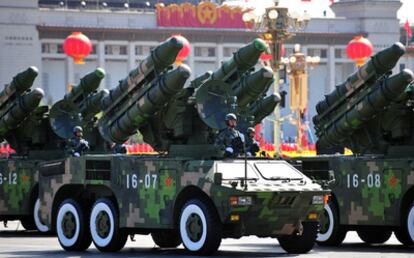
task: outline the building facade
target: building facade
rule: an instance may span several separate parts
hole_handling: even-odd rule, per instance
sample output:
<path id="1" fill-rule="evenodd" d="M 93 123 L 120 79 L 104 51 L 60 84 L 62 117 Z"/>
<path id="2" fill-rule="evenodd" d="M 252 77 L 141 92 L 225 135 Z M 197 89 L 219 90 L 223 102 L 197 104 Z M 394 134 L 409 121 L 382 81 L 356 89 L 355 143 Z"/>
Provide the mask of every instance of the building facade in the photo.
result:
<path id="1" fill-rule="evenodd" d="M 154 8 L 114 8 L 72 8 L 49 1 L 19 0 L 2 0 L 0 6 L 0 81 L 4 84 L 9 82 L 16 73 L 32 65 L 38 66 L 40 74 L 34 85 L 45 90 L 47 104 L 51 104 L 64 96 L 69 84 L 77 83 L 82 76 L 98 67 L 104 68 L 107 74 L 101 86 L 109 89 L 116 86 L 139 61 L 149 54 L 152 47 L 174 34 L 181 34 L 191 42 L 191 53 L 185 62 L 192 68 L 192 78 L 217 68 L 223 60 L 230 58 L 233 52 L 257 36 L 256 32 L 246 29 L 178 28 L 158 27 Z M 347 58 L 345 50 L 347 44 L 355 35 L 362 34 L 369 38 L 377 51 L 399 40 L 401 32 L 396 13 L 402 4 L 397 0 L 382 1 L 376 0 L 342 0 L 331 6 L 337 18 L 313 18 L 304 31 L 297 32 L 295 36 L 285 44 L 286 55 L 292 54 L 294 44 L 299 43 L 305 55 L 320 56 L 321 63 L 309 72 L 309 118 L 315 114 L 314 105 L 326 94 L 355 70 L 353 62 Z M 90 38 L 93 44 L 93 52 L 86 59 L 85 65 L 77 65 L 63 53 L 63 40 L 74 31 L 81 31 Z M 283 123 L 284 137 L 295 136 L 295 129 L 286 118 Z M 414 68 L 413 58 L 408 55 L 399 67 Z M 266 125 L 265 134 L 268 141 L 272 139 L 272 126 Z M 287 117 L 289 109 L 283 109 L 281 117 Z M 287 89 L 287 81 L 281 87 Z"/>

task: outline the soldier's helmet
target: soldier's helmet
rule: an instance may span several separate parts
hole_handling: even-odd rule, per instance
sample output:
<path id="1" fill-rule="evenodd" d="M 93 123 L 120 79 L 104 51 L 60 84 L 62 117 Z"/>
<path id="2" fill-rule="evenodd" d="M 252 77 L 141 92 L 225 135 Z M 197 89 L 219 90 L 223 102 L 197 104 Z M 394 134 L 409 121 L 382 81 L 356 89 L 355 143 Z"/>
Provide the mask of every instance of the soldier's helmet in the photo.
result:
<path id="1" fill-rule="evenodd" d="M 255 129 L 253 127 L 249 127 L 248 129 L 247 127 L 247 134 L 255 133 Z"/>
<path id="2" fill-rule="evenodd" d="M 232 113 L 228 113 L 225 117 L 225 120 L 226 122 L 230 120 L 236 120 L 237 122 L 237 118 L 236 115 Z"/>
<path id="3" fill-rule="evenodd" d="M 81 126 L 76 126 L 73 128 L 73 132 L 75 135 L 79 132 L 83 133 L 83 130 Z"/>

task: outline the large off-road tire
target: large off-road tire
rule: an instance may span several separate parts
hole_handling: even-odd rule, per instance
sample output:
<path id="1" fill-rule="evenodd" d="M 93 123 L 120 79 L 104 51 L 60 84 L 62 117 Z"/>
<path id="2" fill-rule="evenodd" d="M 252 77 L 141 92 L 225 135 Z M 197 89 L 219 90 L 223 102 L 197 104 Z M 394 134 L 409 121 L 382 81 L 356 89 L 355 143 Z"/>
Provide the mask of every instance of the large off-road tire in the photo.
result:
<path id="1" fill-rule="evenodd" d="M 180 235 L 177 230 L 161 230 L 163 231 L 158 231 L 150 233 L 155 244 L 162 248 L 174 248 L 180 245 L 181 244 L 181 240 Z"/>
<path id="2" fill-rule="evenodd" d="M 304 222 L 303 225 L 303 230 L 302 235 L 296 235 L 278 237 L 279 245 L 287 252 L 293 254 L 303 254 L 309 252 L 314 246 L 315 241 L 318 230 L 318 222 Z"/>
<path id="3" fill-rule="evenodd" d="M 414 201 L 409 207 L 407 211 L 403 214 L 402 222 L 400 228 L 394 231 L 396 237 L 403 245 L 410 246 L 414 245 Z"/>
<path id="4" fill-rule="evenodd" d="M 48 226 L 43 223 L 40 218 L 40 199 L 38 198 L 35 203 L 33 210 L 33 212 L 34 222 L 38 231 L 43 232 L 48 232 L 49 230 Z"/>
<path id="5" fill-rule="evenodd" d="M 217 251 L 220 245 L 222 237 L 222 224 L 214 207 L 207 201 L 203 201 L 199 199 L 191 199 L 185 203 L 181 211 L 179 221 L 179 230 L 181 239 L 184 246 L 189 252 L 197 254 L 208 255 L 212 254 Z"/>
<path id="6" fill-rule="evenodd" d="M 23 229 L 30 230 L 37 230 L 36 225 L 34 221 L 34 220 L 33 216 L 24 216 L 26 217 L 21 217 L 20 219 L 21 225 L 25 228 Z"/>
<path id="7" fill-rule="evenodd" d="M 93 206 L 90 217 L 90 226 L 89 226 L 93 242 L 97 249 L 103 252 L 115 252 L 120 250 L 124 247 L 127 240 L 128 235 L 119 228 L 119 217 L 118 213 L 110 199 L 102 198 L 97 200 Z"/>
<path id="8" fill-rule="evenodd" d="M 57 213 L 56 222 L 56 232 L 60 244 L 65 250 L 70 251 L 83 251 L 87 249 L 90 245 L 92 241 L 88 226 L 88 217 L 85 211 L 81 207 L 78 202 L 72 199 L 65 199 L 61 204 L 58 209 Z"/>
<path id="9" fill-rule="evenodd" d="M 337 206 L 334 202 L 330 201 L 329 203 L 325 205 L 324 210 L 320 218 L 320 225 L 319 232 L 317 235 L 316 242 L 321 246 L 337 246 L 341 244 L 345 238 L 346 234 L 346 230 L 339 224 L 339 215 Z"/>
<path id="10" fill-rule="evenodd" d="M 381 244 L 385 242 L 391 237 L 392 232 L 393 231 L 379 228 L 364 228 L 366 229 L 361 229 L 357 230 L 357 233 L 361 240 L 368 244 Z"/>
<path id="11" fill-rule="evenodd" d="M 21 225 L 27 230 L 37 230 L 37 227 L 35 222 L 34 213 L 31 213 L 31 215 L 22 217 L 20 219 Z M 30 212 L 34 212 L 33 211 L 35 207 L 35 201 L 37 196 L 37 192 L 36 190 L 31 194 L 30 198 L 29 209 Z M 36 194 L 36 198 L 35 196 Z"/>

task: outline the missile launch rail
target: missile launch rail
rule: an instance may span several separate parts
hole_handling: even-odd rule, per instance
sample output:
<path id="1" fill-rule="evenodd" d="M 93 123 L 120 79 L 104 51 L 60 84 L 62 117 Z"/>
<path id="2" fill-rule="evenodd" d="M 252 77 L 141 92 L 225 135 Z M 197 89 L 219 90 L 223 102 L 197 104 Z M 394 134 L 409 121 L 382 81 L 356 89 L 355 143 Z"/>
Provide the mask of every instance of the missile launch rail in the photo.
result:
<path id="1" fill-rule="evenodd" d="M 335 182 L 330 185 L 332 192 L 329 203 L 324 207 L 324 214 L 321 218 L 321 229 L 317 239 L 319 245 L 340 245 L 348 230 L 356 230 L 361 240 L 368 244 L 377 244 L 386 242 L 393 232 L 402 244 L 412 246 L 414 242 L 414 173 L 413 108 L 413 73 L 407 69 L 391 76 L 391 71 L 406 51 L 402 43 L 397 43 L 377 53 L 363 66 L 322 100 L 316 105 L 317 115 L 313 118 L 316 133 L 319 138 L 317 145 L 318 154 L 324 154 L 317 157 L 301 158 L 295 161 L 301 166 L 302 172 L 313 178 L 321 178 L 319 174 L 329 172 L 335 178 Z M 350 148 L 354 155 L 328 154 L 340 149 Z M 324 180 L 331 180 L 325 176 Z"/>
<path id="2" fill-rule="evenodd" d="M 237 113 L 240 131 L 258 123 L 274 109 L 280 99 L 277 95 L 265 96 L 274 79 L 271 70 L 265 67 L 256 71 L 252 69 L 267 46 L 262 40 L 257 39 L 235 52 L 233 58 L 224 62 L 217 71 L 207 73 L 186 84 L 191 71 L 185 64 L 172 66 L 183 43 L 173 37 L 152 50 L 151 54 L 101 100 L 102 112 L 93 124 L 89 123 L 94 134 L 84 136 L 87 140 L 96 139 L 107 144 L 121 144 L 139 130 L 145 141 L 161 154 L 155 155 L 131 155 L 99 153 L 44 162 L 40 166 L 39 192 L 41 221 L 57 234 L 61 246 L 67 250 L 86 250 L 92 242 L 102 252 L 118 251 L 123 247 L 129 234 L 150 234 L 157 245 L 163 248 L 176 247 L 182 243 L 189 252 L 196 254 L 211 254 L 219 248 L 222 238 L 238 238 L 248 235 L 278 238 L 280 244 L 288 253 L 305 253 L 312 249 L 316 235 L 318 214 L 323 208 L 324 196 L 330 193 L 285 162 L 262 158 L 245 158 L 223 159 L 223 153 L 214 144 L 215 136 L 226 127 L 224 120 L 226 114 L 230 112 Z M 73 117 L 79 117 L 80 109 L 74 109 L 55 113 L 59 115 L 71 114 L 61 119 L 61 127 L 54 123 L 55 115 L 50 114 L 51 127 L 64 133 L 66 126 L 75 124 Z"/>

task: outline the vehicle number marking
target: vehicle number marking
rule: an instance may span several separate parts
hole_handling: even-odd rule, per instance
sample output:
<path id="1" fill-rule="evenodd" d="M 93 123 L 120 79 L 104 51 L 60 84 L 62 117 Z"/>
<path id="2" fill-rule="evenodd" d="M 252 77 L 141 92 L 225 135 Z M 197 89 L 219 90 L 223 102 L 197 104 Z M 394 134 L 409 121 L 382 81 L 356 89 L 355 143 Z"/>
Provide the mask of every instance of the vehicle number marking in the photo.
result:
<path id="1" fill-rule="evenodd" d="M 347 174 L 347 188 L 357 188 L 361 185 L 365 183 L 366 183 L 367 187 L 370 188 L 374 188 L 372 187 L 379 188 L 381 187 L 381 175 L 379 174 L 377 174 L 369 173 L 366 178 L 360 178 L 358 174 Z"/>
<path id="2" fill-rule="evenodd" d="M 145 173 L 144 179 L 138 179 L 138 175 L 136 174 L 129 175 L 131 174 L 126 175 L 126 188 L 128 189 L 132 188 L 133 189 L 137 189 L 140 184 L 144 184 L 144 186 L 147 190 L 148 189 L 150 188 L 155 189 L 157 185 L 157 174 L 155 174 L 147 173 L 146 175 Z"/>
<path id="3" fill-rule="evenodd" d="M 0 173 L 0 185 L 4 184 L 17 185 L 17 173 L 8 173 L 7 176 L 2 173 Z"/>

